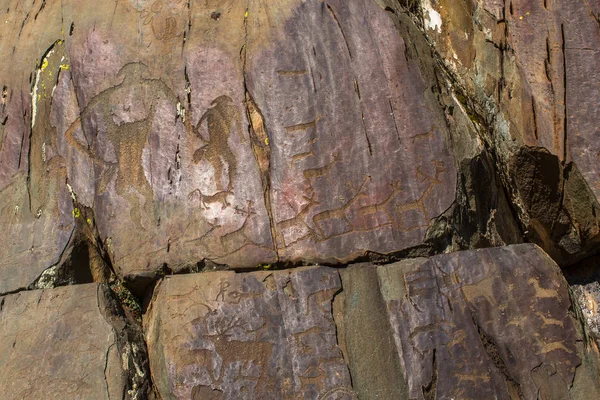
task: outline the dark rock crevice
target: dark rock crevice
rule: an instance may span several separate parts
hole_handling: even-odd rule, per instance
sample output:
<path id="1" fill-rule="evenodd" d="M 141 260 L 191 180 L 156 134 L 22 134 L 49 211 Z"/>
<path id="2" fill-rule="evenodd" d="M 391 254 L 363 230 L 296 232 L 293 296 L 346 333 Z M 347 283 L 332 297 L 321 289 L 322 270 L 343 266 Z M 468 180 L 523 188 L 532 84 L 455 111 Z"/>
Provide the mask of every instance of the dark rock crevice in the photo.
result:
<path id="1" fill-rule="evenodd" d="M 98 301 L 98 307 L 105 319 L 113 328 L 115 342 L 108 347 L 106 353 L 106 365 L 108 365 L 111 349 L 115 347 L 125 372 L 127 381 L 123 394 L 123 398 L 129 400 L 143 400 L 148 399 L 153 387 L 150 371 L 146 344 L 141 326 L 127 317 L 117 298 L 109 287 L 101 284 L 97 287 Z M 109 391 L 110 381 L 106 378 L 107 391 Z"/>

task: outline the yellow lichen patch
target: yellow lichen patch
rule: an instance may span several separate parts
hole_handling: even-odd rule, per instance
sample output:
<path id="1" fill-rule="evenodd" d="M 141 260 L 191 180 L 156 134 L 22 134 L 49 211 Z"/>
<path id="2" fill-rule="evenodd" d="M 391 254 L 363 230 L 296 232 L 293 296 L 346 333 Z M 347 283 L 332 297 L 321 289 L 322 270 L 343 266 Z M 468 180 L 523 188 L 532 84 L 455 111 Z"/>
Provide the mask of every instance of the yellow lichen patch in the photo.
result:
<path id="1" fill-rule="evenodd" d="M 74 210 L 72 212 L 74 218 L 79 218 L 81 215 L 81 213 L 79 209 L 78 208 L 74 208 Z"/>
<path id="2" fill-rule="evenodd" d="M 47 58 L 44 58 L 42 62 L 41 69 L 40 67 L 41 71 L 43 71 L 47 68 L 49 63 Z"/>

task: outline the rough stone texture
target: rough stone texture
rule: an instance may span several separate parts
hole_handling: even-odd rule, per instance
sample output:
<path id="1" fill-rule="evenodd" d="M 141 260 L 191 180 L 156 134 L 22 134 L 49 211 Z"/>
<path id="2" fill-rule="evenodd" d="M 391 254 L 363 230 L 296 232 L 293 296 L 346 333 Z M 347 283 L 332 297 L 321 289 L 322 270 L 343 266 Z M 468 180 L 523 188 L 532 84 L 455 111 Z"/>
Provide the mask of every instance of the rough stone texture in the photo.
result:
<path id="1" fill-rule="evenodd" d="M 349 372 L 336 343 L 336 335 L 331 306 L 334 294 L 340 290 L 340 279 L 337 270 L 321 267 L 315 267 L 275 272 L 261 272 L 241 274 L 230 272 L 219 272 L 167 277 L 156 288 L 151 309 L 144 318 L 152 375 L 159 394 L 165 399 L 354 399 Z"/>
<path id="2" fill-rule="evenodd" d="M 247 57 L 248 89 L 262 115 L 270 146 L 271 199 L 278 251 L 282 259 L 347 262 L 367 252 L 388 253 L 420 244 L 433 219 L 444 212 L 455 199 L 456 172 L 446 144 L 447 132 L 443 117 L 416 64 L 406 59 L 404 42 L 389 15 L 372 1 L 307 1 L 295 8 L 287 20 L 275 26 L 269 46 L 254 39 L 262 28 L 248 20 L 248 53 Z M 274 20 L 280 4 L 274 4 L 262 10 L 250 8 L 250 13 L 265 13 Z"/>
<path id="3" fill-rule="evenodd" d="M 559 0 L 533 2 L 524 0 L 503 1 L 493 0 L 422 0 L 418 1 L 384 1 L 400 12 L 403 6 L 411 10 L 413 19 L 419 26 L 436 53 L 435 58 L 446 74 L 446 85 L 450 88 L 456 107 L 468 113 L 486 145 L 494 155 L 500 173 L 527 238 L 541 246 L 562 265 L 569 265 L 596 252 L 600 241 L 600 172 L 598 168 L 600 150 L 597 138 L 600 132 L 597 110 L 600 104 L 600 5 L 597 1 L 579 0 L 575 1 Z"/>
<path id="4" fill-rule="evenodd" d="M 337 328 L 338 342 L 344 353 L 344 359 L 350 361 L 349 365 L 353 387 L 356 391 L 359 399 L 403 399 L 408 398 L 408 387 L 396 349 L 386 311 L 386 305 L 380 293 L 380 287 L 375 267 L 369 264 L 352 266 L 340 272 L 343 284 L 343 291 L 335 297 L 334 305 L 334 315 Z"/>
<path id="5" fill-rule="evenodd" d="M 89 284 L 45 290 L 25 291 L 0 298 L 0 390 L 3 399 L 140 399 L 146 399 L 149 392 L 145 348 L 141 335 L 119 315 L 115 303 L 106 287 L 98 284 Z"/>
<path id="6" fill-rule="evenodd" d="M 405 53 L 405 44 L 389 14 L 372 1 L 322 1 L 245 2 L 130 1 L 91 3 L 73 0 L 45 2 L 7 0 L 0 36 L 18 35 L 14 41 L 1 40 L 0 85 L 3 89 L 0 117 L 0 188 L 1 224 L 11 229 L 11 241 L 1 249 L 2 293 L 27 287 L 47 268 L 59 263 L 77 218 L 91 219 L 100 246 L 121 277 L 150 276 L 167 264 L 173 271 L 188 270 L 204 259 L 235 268 L 252 267 L 262 263 L 306 261 L 344 263 L 369 253 L 392 253 L 422 244 L 432 221 L 450 207 L 455 198 L 456 169 L 449 151 L 447 126 L 429 83 Z"/>
<path id="7" fill-rule="evenodd" d="M 517 245 L 500 248 L 460 252 L 369 268 L 379 277 L 379 285 L 356 284 L 369 267 L 349 268 L 342 276 L 344 295 L 345 342 L 351 346 L 354 339 L 354 351 L 348 349 L 350 368 L 358 391 L 359 383 L 368 390 L 362 393 L 377 390 L 377 380 L 365 379 L 364 359 L 379 347 L 381 341 L 360 340 L 361 346 L 355 346 L 364 334 L 354 316 L 367 310 L 372 302 L 384 301 L 388 315 L 374 324 L 394 338 L 395 354 L 405 374 L 404 393 L 393 398 L 529 399 L 596 398 L 600 393 L 597 369 L 597 348 L 590 342 L 584 341 L 583 333 L 569 296 L 568 286 L 555 263 L 535 245 Z M 376 299 L 375 289 L 382 300 Z"/>
<path id="8" fill-rule="evenodd" d="M 565 271 L 565 276 L 570 285 L 574 295 L 581 310 L 582 317 L 585 321 L 589 333 L 596 341 L 600 345 L 600 312 L 599 308 L 600 300 L 600 257 L 597 256 L 583 261 L 577 265 L 570 268 Z"/>
<path id="9" fill-rule="evenodd" d="M 93 2 L 89 0 L 0 0 L 0 267 L 0 392 L 13 399 L 25 397 L 243 399 L 248 398 L 363 399 L 500 398 L 523 399 L 600 398 L 598 256 L 600 252 L 600 123 L 600 3 L 596 0 L 226 0 L 136 0 Z M 338 270 L 322 267 L 272 272 L 278 268 L 317 264 L 345 267 L 357 262 L 369 262 Z M 163 277 L 170 273 L 259 269 L 263 272 L 223 272 Z M 135 322 L 143 315 L 150 356 Z M 565 268 L 571 290 L 550 258 Z M 455 251 L 499 246 L 488 251 Z"/>

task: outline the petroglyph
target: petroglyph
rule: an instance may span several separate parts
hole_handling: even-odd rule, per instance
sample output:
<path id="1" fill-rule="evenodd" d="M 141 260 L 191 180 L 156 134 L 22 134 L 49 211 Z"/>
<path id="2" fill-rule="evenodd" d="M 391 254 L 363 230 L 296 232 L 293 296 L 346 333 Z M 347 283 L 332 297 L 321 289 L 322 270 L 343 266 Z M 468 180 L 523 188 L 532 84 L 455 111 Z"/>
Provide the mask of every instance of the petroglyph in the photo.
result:
<path id="1" fill-rule="evenodd" d="M 158 40 L 169 40 L 182 35 L 185 28 L 186 19 L 182 15 L 185 9 L 185 4 L 184 0 L 172 0 L 168 1 L 158 0 L 152 3 L 149 8 L 145 9 L 140 12 L 140 19 L 143 25 L 151 28 L 153 36 Z"/>
<path id="2" fill-rule="evenodd" d="M 153 190 L 145 175 L 142 160 L 142 153 L 148 142 L 148 137 L 151 131 L 158 101 L 163 100 L 169 101 L 175 107 L 177 103 L 177 98 L 167 85 L 160 80 L 147 78 L 148 68 L 142 63 L 132 63 L 123 66 L 118 75 L 122 80 L 121 84 L 103 91 L 92 98 L 81 114 L 80 118 L 66 131 L 66 138 L 68 143 L 90 157 L 101 172 L 96 184 L 97 194 L 102 195 L 116 174 L 116 193 L 126 199 L 131 208 L 130 215 L 138 228 L 142 228 L 142 212 L 152 213 Z M 98 153 L 100 135 L 98 131 L 89 132 L 89 126 L 96 126 L 101 121 L 104 130 L 103 134 L 111 145 L 114 152 L 114 159 L 100 157 Z M 134 110 L 130 108 L 123 111 L 120 99 L 131 95 L 138 101 Z M 74 133 L 80 126 L 84 130 L 85 138 L 92 138 L 90 143 L 82 144 L 74 137 Z M 144 198 L 142 206 L 139 196 Z"/>
<path id="3" fill-rule="evenodd" d="M 542 379 L 555 380 L 566 388 L 573 380 L 575 369 L 581 362 L 577 354 L 574 321 L 567 317 L 569 301 L 566 282 L 557 283 L 554 279 L 557 267 L 538 248 L 531 245 L 517 245 L 503 248 L 472 251 L 437 256 L 427 260 L 405 262 L 377 268 L 380 280 L 391 279 L 400 285 L 384 283 L 384 293 L 392 328 L 403 350 L 400 356 L 406 369 L 411 397 L 417 398 L 437 374 L 438 395 L 457 398 L 459 394 L 466 398 L 495 398 L 506 392 L 506 380 L 515 385 L 525 398 L 538 396 L 538 389 L 531 380 L 531 376 L 539 366 L 551 367 L 553 371 Z M 437 370 L 431 367 L 437 359 Z"/>
<path id="4" fill-rule="evenodd" d="M 283 231 L 302 223 L 305 234 L 300 238 L 296 238 L 284 244 L 289 246 L 300 240 L 310 237 L 317 242 L 325 241 L 335 237 L 341 236 L 354 232 L 370 232 L 385 226 L 390 226 L 401 232 L 409 232 L 416 229 L 429 227 L 432 217 L 427 209 L 425 202 L 432 194 L 436 186 L 442 184 L 441 175 L 447 171 L 443 162 L 431 160 L 434 170 L 433 177 L 425 172 L 426 168 L 417 165 L 415 176 L 418 182 L 427 184 L 416 200 L 409 202 L 403 201 L 403 191 L 407 188 L 400 182 L 396 182 L 389 185 L 387 190 L 389 194 L 381 201 L 374 201 L 372 193 L 382 190 L 375 187 L 372 176 L 366 175 L 357 189 L 349 180 L 346 186 L 353 195 L 349 199 L 339 198 L 345 204 L 337 208 L 317 212 L 319 204 L 314 197 L 314 190 L 311 198 L 304 198 L 308 201 L 295 217 L 279 222 L 278 227 Z M 339 155 L 335 154 L 331 163 L 323 167 L 303 170 L 303 175 L 312 187 L 314 180 L 318 178 L 330 179 L 330 171 L 333 166 L 340 161 Z M 365 224 L 365 220 L 375 220 L 377 223 Z"/>
<path id="5" fill-rule="evenodd" d="M 198 163 L 204 159 L 210 163 L 214 170 L 216 185 L 218 191 L 224 191 L 231 192 L 233 188 L 233 183 L 237 167 L 237 161 L 229 142 L 231 131 L 235 130 L 238 135 L 241 143 L 247 142 L 242 133 L 242 127 L 241 120 L 238 108 L 230 97 L 223 95 L 215 99 L 211 104 L 212 107 L 205 112 L 194 129 L 195 134 L 202 140 L 207 143 L 195 151 L 193 158 L 193 162 Z M 207 123 L 208 139 L 205 139 L 200 132 L 200 129 L 205 120 Z M 223 179 L 226 172 L 227 178 L 227 185 L 224 184 Z"/>
<path id="6" fill-rule="evenodd" d="M 157 389 L 162 393 L 166 390 L 178 396 L 188 396 L 193 393 L 221 392 L 226 399 L 243 398 L 311 398 L 354 399 L 349 374 L 335 340 L 335 328 L 331 312 L 332 297 L 340 288 L 339 276 L 335 270 L 324 268 L 307 268 L 272 273 L 263 272 L 240 275 L 222 273 L 189 275 L 183 280 L 178 277 L 169 278 L 159 287 L 158 298 L 167 300 L 168 306 L 161 306 L 166 302 L 158 301 L 149 319 L 150 324 L 158 323 L 157 330 L 161 343 L 159 348 L 151 333 L 148 339 L 151 354 L 156 351 L 165 352 L 159 357 L 150 357 L 153 363 L 169 358 L 168 385 Z"/>

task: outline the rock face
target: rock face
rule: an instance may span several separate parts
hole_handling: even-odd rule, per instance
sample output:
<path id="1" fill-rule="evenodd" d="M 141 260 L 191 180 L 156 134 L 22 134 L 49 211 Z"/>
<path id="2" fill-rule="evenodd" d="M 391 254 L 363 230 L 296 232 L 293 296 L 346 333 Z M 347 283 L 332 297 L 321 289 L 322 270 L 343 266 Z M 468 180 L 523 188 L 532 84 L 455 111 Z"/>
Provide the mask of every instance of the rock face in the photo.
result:
<path id="1" fill-rule="evenodd" d="M 234 399 L 429 399 L 440 398 L 565 399 L 599 398 L 600 293 L 600 154 L 598 112 L 600 105 L 600 2 L 587 0 L 287 0 L 269 1 L 165 0 L 89 1 L 1 0 L 0 5 L 0 346 L 0 392 L 7 398 Z"/>
<path id="2" fill-rule="evenodd" d="M 600 6 L 597 1 L 531 1 L 463 0 L 459 1 L 423 0 L 402 3 L 421 4 L 411 9 L 413 21 L 420 26 L 435 51 L 435 57 L 446 72 L 446 83 L 451 89 L 456 106 L 468 113 L 486 146 L 495 156 L 497 165 L 527 239 L 538 244 L 563 265 L 571 264 L 595 252 L 600 240 L 600 186 L 598 160 L 600 155 L 597 138 L 600 133 L 597 110 L 600 99 L 600 37 L 599 20 Z M 386 1 L 392 7 L 398 8 L 395 1 Z"/>
<path id="3" fill-rule="evenodd" d="M 88 284 L 45 290 L 26 291 L 0 298 L 0 336 L 1 362 L 0 384 L 3 399 L 45 398 L 50 399 L 68 398 L 107 399 L 115 398 L 146 399 L 149 392 L 145 347 L 140 333 L 119 315 L 118 307 L 107 287 L 95 284 Z"/>
<path id="4" fill-rule="evenodd" d="M 74 2 L 46 3 L 29 19 L 31 11 L 18 3 L 10 4 L 4 35 L 21 24 L 17 46 L 3 40 L 2 50 L 12 61 L 4 65 L 0 76 L 9 77 L 4 90 L 0 185 L 4 224 L 15 231 L 14 242 L 4 247 L 1 268 L 13 279 L 4 283 L 4 292 L 31 285 L 44 269 L 57 264 L 78 218 L 88 219 L 118 274 L 134 278 L 156 272 L 166 263 L 172 271 L 188 269 L 203 259 L 236 268 L 276 262 L 347 262 L 370 253 L 386 254 L 421 245 L 433 220 L 451 206 L 455 197 L 456 171 L 449 147 L 447 127 L 431 88 L 416 63 L 406 58 L 405 45 L 389 14 L 373 2 L 286 1 L 267 4 L 238 1 L 202 5 L 183 2 L 121 2 L 99 5 Z M 13 271 L 23 264 L 32 264 L 27 274 Z"/>
<path id="5" fill-rule="evenodd" d="M 430 259 L 413 259 L 383 266 L 364 266 L 352 267 L 342 273 L 343 297 L 337 296 L 336 301 L 344 302 L 337 318 L 344 319 L 344 335 L 354 386 L 361 398 L 402 398 L 421 399 L 434 398 L 505 399 L 596 398 L 600 392 L 600 382 L 594 364 L 590 365 L 589 360 L 597 360 L 597 353 L 584 338 L 565 280 L 554 262 L 535 245 L 517 245 L 503 248 L 468 251 L 437 256 Z M 381 369 L 389 376 L 396 374 L 392 382 L 393 386 L 381 387 L 382 378 L 375 378 L 376 372 L 365 369 L 366 363 L 382 343 L 391 356 L 380 356 L 388 366 L 401 365 L 399 370 Z M 371 321 L 366 331 L 362 329 L 363 321 L 357 317 L 369 313 Z M 372 315 L 373 303 L 386 304 L 386 313 L 374 306 L 378 315 Z M 371 277 L 372 285 L 362 283 L 364 276 Z"/>
<path id="6" fill-rule="evenodd" d="M 152 308 L 144 320 L 154 382 L 162 399 L 194 399 L 355 399 L 351 385 L 349 372 L 336 343 L 336 333 L 331 307 L 334 294 L 341 289 L 339 274 L 335 269 L 317 267 L 278 272 L 262 272 L 237 275 L 231 272 L 219 272 L 166 278 L 155 291 Z"/>

